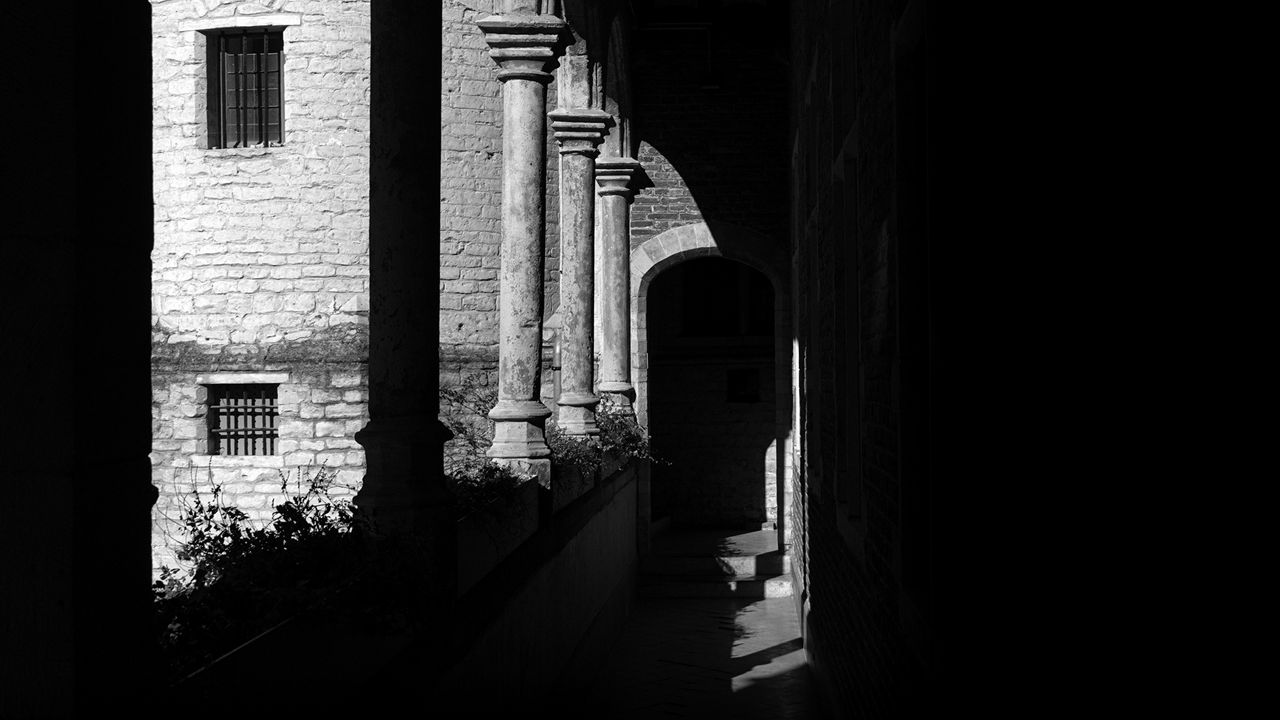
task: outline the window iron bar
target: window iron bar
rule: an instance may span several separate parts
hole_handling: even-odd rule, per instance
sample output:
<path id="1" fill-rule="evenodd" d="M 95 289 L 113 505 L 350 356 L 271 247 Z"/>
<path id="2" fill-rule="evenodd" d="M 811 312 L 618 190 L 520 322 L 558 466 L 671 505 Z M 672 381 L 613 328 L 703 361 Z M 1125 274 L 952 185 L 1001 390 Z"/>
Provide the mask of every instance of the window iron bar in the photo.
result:
<path id="1" fill-rule="evenodd" d="M 262 35 L 262 51 L 257 56 L 257 139 L 264 147 L 268 146 L 266 139 L 266 110 L 264 93 L 264 87 L 266 83 L 266 34 L 265 31 Z"/>
<path id="2" fill-rule="evenodd" d="M 216 41 L 218 67 L 214 84 L 217 90 L 216 127 L 218 134 L 212 147 L 224 148 L 279 145 L 283 143 L 282 37 L 279 29 L 263 29 L 259 31 L 224 31 L 217 34 Z M 277 118 L 271 120 L 273 107 Z M 276 67 L 272 71 L 272 59 Z"/>
<path id="3" fill-rule="evenodd" d="M 210 450 L 212 454 L 247 456 L 275 455 L 278 438 L 277 418 L 279 414 L 275 386 L 224 386 L 211 389 L 208 407 L 209 424 L 208 431 Z"/>

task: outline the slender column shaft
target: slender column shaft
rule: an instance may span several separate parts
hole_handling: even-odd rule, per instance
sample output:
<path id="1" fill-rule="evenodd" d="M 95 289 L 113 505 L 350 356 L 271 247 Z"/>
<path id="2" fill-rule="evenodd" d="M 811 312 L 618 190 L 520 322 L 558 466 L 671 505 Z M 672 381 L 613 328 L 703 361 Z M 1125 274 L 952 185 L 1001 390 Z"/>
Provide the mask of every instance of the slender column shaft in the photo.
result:
<path id="1" fill-rule="evenodd" d="M 634 392 L 630 377 L 631 358 L 629 298 L 630 292 L 629 207 L 632 195 L 631 180 L 641 167 L 635 160 L 624 158 L 601 159 L 596 162 L 596 177 L 599 193 L 602 197 L 602 265 L 599 278 L 602 283 L 600 380 L 598 387 L 604 404 L 620 414 L 634 415 L 633 402 Z"/>
<path id="2" fill-rule="evenodd" d="M 544 233 L 545 159 L 542 112 L 546 90 L 541 82 L 513 78 L 504 85 L 504 162 L 499 313 L 499 404 L 537 402 L 540 383 L 540 359 Z"/>
<path id="3" fill-rule="evenodd" d="M 566 433 L 577 435 L 596 434 L 595 409 L 598 399 L 594 393 L 594 243 L 594 158 L 611 118 L 601 110 L 558 110 L 550 115 L 561 155 L 561 266 L 560 301 L 561 393 L 557 401 L 559 407 L 558 424 Z"/>
<path id="4" fill-rule="evenodd" d="M 504 110 L 502 228 L 499 311 L 499 367 L 498 402 L 488 415 L 495 421 L 494 441 L 488 453 L 493 458 L 525 465 L 543 479 L 549 472 L 546 459 L 550 453 L 545 441 L 544 423 L 550 412 L 539 400 L 541 367 L 540 350 L 543 319 L 542 291 L 545 207 L 545 85 L 552 77 L 547 71 L 559 47 L 565 23 L 557 17 L 521 11 L 504 16 L 490 16 L 477 22 L 491 48 L 490 55 L 499 64 L 498 78 L 503 82 Z"/>

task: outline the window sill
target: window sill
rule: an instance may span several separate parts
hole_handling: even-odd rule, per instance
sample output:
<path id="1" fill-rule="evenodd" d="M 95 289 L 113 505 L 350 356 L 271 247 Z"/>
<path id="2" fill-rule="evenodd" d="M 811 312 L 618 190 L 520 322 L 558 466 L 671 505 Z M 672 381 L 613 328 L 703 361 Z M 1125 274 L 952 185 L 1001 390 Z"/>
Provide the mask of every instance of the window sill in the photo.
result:
<path id="1" fill-rule="evenodd" d="M 274 145 L 265 147 L 229 148 L 205 148 L 205 157 L 221 158 L 232 157 L 238 158 L 243 157 L 263 157 L 286 149 L 286 145 Z"/>
<path id="2" fill-rule="evenodd" d="M 284 468 L 284 459 L 282 455 L 239 456 L 219 455 L 193 455 L 192 460 L 193 466 L 200 468 L 204 467 L 223 468 L 258 468 L 262 467 L 277 468 Z"/>

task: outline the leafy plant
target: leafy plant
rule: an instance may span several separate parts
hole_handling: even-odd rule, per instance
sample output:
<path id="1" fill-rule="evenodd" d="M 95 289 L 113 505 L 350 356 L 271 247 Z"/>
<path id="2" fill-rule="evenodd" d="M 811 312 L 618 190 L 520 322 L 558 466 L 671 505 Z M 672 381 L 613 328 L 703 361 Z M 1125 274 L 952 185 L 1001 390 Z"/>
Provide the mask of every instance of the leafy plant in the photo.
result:
<path id="1" fill-rule="evenodd" d="M 546 437 L 551 451 L 553 465 L 573 466 L 585 475 L 593 474 L 602 466 L 605 453 L 625 463 L 635 458 L 661 464 L 666 463 L 652 453 L 647 433 L 634 417 L 605 409 L 596 414 L 596 421 L 600 431 L 597 435 L 584 437 L 568 435 L 552 423 L 548 425 Z"/>
<path id="2" fill-rule="evenodd" d="M 597 414 L 596 419 L 601 431 L 599 438 L 600 445 L 603 450 L 620 458 L 625 462 L 632 459 L 646 460 L 658 464 L 668 464 L 665 460 L 660 459 L 652 453 L 648 433 L 633 416 L 606 410 Z"/>
<path id="3" fill-rule="evenodd" d="M 440 388 L 441 419 L 455 436 L 446 445 L 445 472 L 448 485 L 457 498 L 459 510 L 464 514 L 481 509 L 512 493 L 526 479 L 490 461 L 485 454 L 492 443 L 493 424 L 486 413 L 497 403 L 497 390 L 484 375 L 470 375 L 460 385 Z M 663 463 L 651 451 L 647 432 L 631 416 L 603 409 L 595 415 L 601 431 L 598 436 L 580 437 L 567 434 L 553 422 L 548 423 L 545 434 L 553 466 L 575 468 L 585 476 L 592 476 L 602 467 L 605 452 L 625 462 L 634 459 Z"/>
<path id="4" fill-rule="evenodd" d="M 481 510 L 509 496 L 528 479 L 506 467 L 497 464 L 482 456 L 471 456 L 454 461 L 450 470 L 446 475 L 446 486 L 454 493 L 460 516 Z"/>
<path id="5" fill-rule="evenodd" d="M 511 495 L 527 478 L 491 461 L 485 453 L 492 444 L 493 423 L 488 417 L 488 412 L 497 402 L 497 389 L 481 375 L 470 375 L 458 387 L 440 387 L 441 420 L 454 436 L 445 446 L 444 469 L 447 487 L 454 493 L 459 513 L 464 515 L 481 510 Z"/>
<path id="6" fill-rule="evenodd" d="M 294 491 L 289 494 L 289 476 L 281 472 L 281 489 L 287 499 L 275 506 L 272 521 L 263 527 L 255 527 L 244 512 L 224 502 L 221 485 L 215 484 L 207 499 L 193 489 L 182 519 L 186 535 L 177 557 L 191 566 L 188 572 L 165 566 L 153 586 L 157 641 L 174 680 L 178 679 L 211 659 L 214 654 L 279 622 L 324 597 L 325 592 L 339 588 L 358 573 L 364 538 L 355 530 L 368 529 L 367 524 L 357 518 L 349 500 L 333 498 L 334 473 L 323 466 L 313 473 L 299 472 Z"/>
<path id="7" fill-rule="evenodd" d="M 599 441 L 591 437 L 582 437 L 569 435 L 553 424 L 549 423 L 545 435 L 547 444 L 551 451 L 551 459 L 553 466 L 574 467 L 585 477 L 594 475 L 599 469 L 602 463 L 602 447 Z"/>

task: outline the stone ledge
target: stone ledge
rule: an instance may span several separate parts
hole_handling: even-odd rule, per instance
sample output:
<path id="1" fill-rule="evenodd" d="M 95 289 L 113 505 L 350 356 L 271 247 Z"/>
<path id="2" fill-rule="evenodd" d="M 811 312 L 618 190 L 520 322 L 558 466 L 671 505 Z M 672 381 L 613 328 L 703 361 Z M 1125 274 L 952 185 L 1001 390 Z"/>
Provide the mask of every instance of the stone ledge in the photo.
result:
<path id="1" fill-rule="evenodd" d="M 295 149 L 282 143 L 277 145 L 236 148 L 201 148 L 206 159 L 213 158 L 254 158 L 268 156 L 284 151 Z"/>
<path id="2" fill-rule="evenodd" d="M 293 26 L 300 25 L 302 21 L 302 15 L 297 13 L 277 13 L 246 16 L 219 17 L 179 21 L 178 28 L 179 32 L 214 30 L 229 28 L 273 27 Z"/>
<path id="3" fill-rule="evenodd" d="M 289 373 L 283 373 L 219 372 L 212 373 L 198 374 L 195 379 L 196 384 L 203 385 L 234 384 L 281 384 L 289 382 Z"/>
<path id="4" fill-rule="evenodd" d="M 196 454 L 191 456 L 192 466 L 198 468 L 210 467 L 215 468 L 266 468 L 275 469 L 284 467 L 284 457 L 279 455 L 245 456 L 207 455 Z"/>

